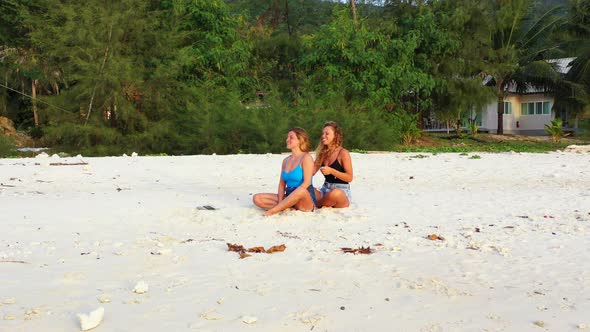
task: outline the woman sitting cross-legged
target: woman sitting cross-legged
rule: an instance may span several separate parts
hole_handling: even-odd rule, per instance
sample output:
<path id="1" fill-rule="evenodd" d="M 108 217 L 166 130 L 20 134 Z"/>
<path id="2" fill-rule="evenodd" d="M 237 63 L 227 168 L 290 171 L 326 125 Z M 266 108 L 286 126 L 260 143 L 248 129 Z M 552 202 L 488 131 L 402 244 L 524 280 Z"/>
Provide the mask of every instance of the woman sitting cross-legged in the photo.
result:
<path id="1" fill-rule="evenodd" d="M 311 184 L 314 167 L 313 161 L 309 152 L 309 139 L 307 133 L 302 128 L 293 128 L 288 133 L 286 140 L 286 147 L 291 150 L 291 154 L 283 160 L 281 168 L 281 174 L 277 193 L 259 193 L 253 196 L 253 204 L 268 211 L 263 216 L 270 216 L 291 207 L 301 211 L 313 211 L 316 204 L 316 199 L 315 192 Z"/>
<path id="2" fill-rule="evenodd" d="M 344 208 L 349 206 L 351 201 L 351 195 L 349 182 L 353 181 L 353 171 L 351 157 L 349 151 L 342 147 L 343 135 L 340 127 L 335 121 L 324 123 L 321 139 L 316 151 L 316 157 L 314 169 L 314 175 L 319 169 L 325 177 L 325 181 L 320 190 L 321 196 L 318 200 L 317 207 L 325 207 Z"/>

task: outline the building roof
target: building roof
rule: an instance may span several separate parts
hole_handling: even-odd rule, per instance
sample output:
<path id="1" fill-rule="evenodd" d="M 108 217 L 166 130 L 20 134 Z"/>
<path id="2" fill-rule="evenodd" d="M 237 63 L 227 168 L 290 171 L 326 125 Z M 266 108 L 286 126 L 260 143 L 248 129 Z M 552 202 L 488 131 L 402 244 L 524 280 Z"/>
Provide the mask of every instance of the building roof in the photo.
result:
<path id="1" fill-rule="evenodd" d="M 571 68 L 572 61 L 573 62 L 576 58 L 574 57 L 567 57 L 569 58 L 549 59 L 548 58 L 547 62 L 556 64 L 556 69 L 559 73 L 563 74 L 567 74 Z"/>

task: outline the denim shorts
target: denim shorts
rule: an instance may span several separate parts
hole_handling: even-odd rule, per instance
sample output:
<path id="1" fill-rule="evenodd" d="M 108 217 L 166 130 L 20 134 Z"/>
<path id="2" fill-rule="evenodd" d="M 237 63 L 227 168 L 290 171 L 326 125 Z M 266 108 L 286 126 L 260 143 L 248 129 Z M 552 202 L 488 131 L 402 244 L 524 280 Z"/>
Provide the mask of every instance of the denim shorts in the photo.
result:
<path id="1" fill-rule="evenodd" d="M 348 199 L 350 204 L 352 202 L 352 198 L 350 190 L 350 184 L 332 183 L 326 182 L 325 181 L 323 185 L 320 189 L 321 194 L 322 192 L 322 196 L 325 196 L 327 193 L 336 188 L 340 189 L 344 192 Z"/>
<path id="2" fill-rule="evenodd" d="M 312 199 L 314 206 L 318 205 L 317 204 L 317 199 L 315 193 L 315 191 L 312 185 L 310 185 L 307 189 Z M 297 189 L 297 187 L 286 187 L 285 192 L 285 196 L 289 196 L 293 191 Z"/>

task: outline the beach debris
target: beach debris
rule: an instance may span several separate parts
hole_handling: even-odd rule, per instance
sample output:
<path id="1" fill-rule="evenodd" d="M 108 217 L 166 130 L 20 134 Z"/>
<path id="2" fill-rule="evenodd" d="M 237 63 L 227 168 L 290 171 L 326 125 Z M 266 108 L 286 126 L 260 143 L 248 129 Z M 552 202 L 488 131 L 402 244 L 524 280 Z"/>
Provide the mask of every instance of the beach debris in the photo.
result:
<path id="1" fill-rule="evenodd" d="M 149 290 L 149 286 L 148 285 L 145 281 L 141 280 L 135 285 L 135 286 L 133 290 L 134 293 L 141 294 L 145 293 Z"/>
<path id="2" fill-rule="evenodd" d="M 102 295 L 98 297 L 98 301 L 101 303 L 110 303 L 111 301 L 110 296 L 106 294 L 102 294 Z"/>
<path id="3" fill-rule="evenodd" d="M 301 238 L 288 232 L 285 232 L 277 231 L 277 235 L 278 234 L 283 237 L 295 239 L 299 239 Z"/>
<path id="4" fill-rule="evenodd" d="M 2 318 L 5 320 L 15 320 L 16 318 L 16 317 L 12 315 L 7 314 Z"/>
<path id="5" fill-rule="evenodd" d="M 242 245 L 234 244 L 227 243 L 228 249 L 230 251 L 237 252 L 241 252 L 245 251 L 244 247 Z"/>
<path id="6" fill-rule="evenodd" d="M 239 258 L 242 259 L 252 256 L 253 255 L 248 254 L 245 252 L 239 252 Z"/>
<path id="7" fill-rule="evenodd" d="M 344 311 L 345 310 L 345 306 L 341 306 L 340 309 L 340 310 Z"/>
<path id="8" fill-rule="evenodd" d="M 583 330 L 584 330 L 588 328 L 588 325 L 583 323 L 579 324 L 577 326 L 578 329 Z"/>
<path id="9" fill-rule="evenodd" d="M 346 253 L 361 254 L 370 254 L 374 253 L 375 250 L 371 248 L 369 247 L 371 246 L 364 247 L 362 246 L 358 248 L 351 248 L 345 247 L 341 248 L 342 252 Z"/>
<path id="10" fill-rule="evenodd" d="M 480 228 L 476 227 L 475 230 L 475 232 L 480 233 Z"/>
<path id="11" fill-rule="evenodd" d="M 25 316 L 24 319 L 26 320 L 30 320 L 34 318 L 37 315 L 41 313 L 41 310 L 37 309 L 30 309 L 25 312 Z"/>
<path id="12" fill-rule="evenodd" d="M 444 237 L 441 236 L 436 234 L 429 234 L 431 235 L 427 235 L 426 238 L 433 241 L 440 240 L 438 241 L 443 241 L 445 240 Z"/>
<path id="13" fill-rule="evenodd" d="M 197 210 L 217 210 L 216 208 L 210 205 L 204 205 L 200 206 L 196 206 Z"/>
<path id="14" fill-rule="evenodd" d="M 257 322 L 258 320 L 258 318 L 254 316 L 242 316 L 241 321 L 247 324 L 253 324 Z"/>
<path id="15" fill-rule="evenodd" d="M 540 327 L 544 327 L 545 326 L 545 322 L 541 320 L 536 320 L 538 321 L 534 321 L 533 324 Z"/>
<path id="16" fill-rule="evenodd" d="M 77 316 L 80 320 L 81 330 L 84 331 L 90 330 L 98 326 L 102 321 L 104 317 L 104 307 L 100 307 L 93 311 L 88 314 L 82 313 L 78 313 Z"/>
<path id="17" fill-rule="evenodd" d="M 25 264 L 29 264 L 29 263 L 24 261 L 18 260 L 0 260 L 0 263 L 14 263 Z"/>
<path id="18" fill-rule="evenodd" d="M 241 259 L 252 256 L 247 253 L 262 253 L 271 254 L 277 252 L 283 252 L 287 247 L 283 244 L 270 247 L 268 250 L 261 246 L 252 247 L 246 250 L 242 245 L 236 244 L 226 243 L 228 247 L 228 251 L 238 252 L 240 256 L 240 260 Z"/>
<path id="19" fill-rule="evenodd" d="M 206 320 L 222 320 L 224 317 L 218 313 L 217 313 L 215 309 L 212 309 L 201 313 L 199 317 Z"/>
<path id="20" fill-rule="evenodd" d="M 527 219 L 530 217 L 526 215 L 520 215 L 516 217 L 520 218 Z"/>
<path id="21" fill-rule="evenodd" d="M 550 215 L 544 215 L 543 218 L 549 219 L 553 219 L 554 217 Z"/>
<path id="22" fill-rule="evenodd" d="M 286 248 L 287 247 L 283 244 L 277 246 L 273 246 L 266 251 L 267 254 L 270 254 L 276 252 L 283 252 Z"/>
<path id="23" fill-rule="evenodd" d="M 481 246 L 479 244 L 475 243 L 471 243 L 465 248 L 471 250 L 476 250 L 476 251 L 481 249 Z"/>

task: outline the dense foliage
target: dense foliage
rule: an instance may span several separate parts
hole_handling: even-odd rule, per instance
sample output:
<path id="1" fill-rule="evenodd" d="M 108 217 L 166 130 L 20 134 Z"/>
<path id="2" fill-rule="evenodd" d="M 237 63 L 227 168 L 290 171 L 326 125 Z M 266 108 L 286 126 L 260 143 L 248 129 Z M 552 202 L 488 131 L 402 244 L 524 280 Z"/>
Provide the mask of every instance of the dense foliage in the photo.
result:
<path id="1" fill-rule="evenodd" d="M 278 152 L 284 150 L 284 137 L 289 127 L 299 126 L 308 130 L 313 141 L 318 140 L 323 122 L 336 119 L 343 126 L 347 147 L 365 150 L 388 150 L 403 142 L 410 143 L 419 136 L 422 119 L 433 114 L 452 123 L 496 97 L 502 98 L 507 84 L 533 84 L 561 94 L 566 104 L 559 106 L 581 116 L 588 107 L 590 91 L 588 63 L 589 0 L 572 0 L 557 8 L 555 1 L 502 0 L 484 2 L 472 0 L 396 1 L 244 0 L 84 0 L 1 0 L 0 11 L 0 115 L 12 119 L 17 127 L 46 145 L 89 155 L 105 155 L 135 152 L 177 154 Z M 544 59 L 577 55 L 579 59 L 569 77 L 561 77 Z"/>

